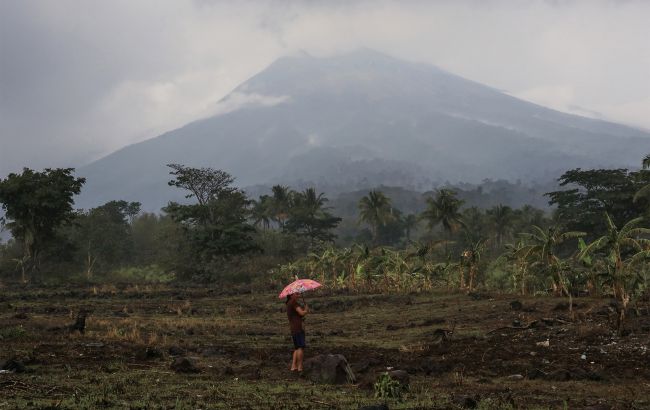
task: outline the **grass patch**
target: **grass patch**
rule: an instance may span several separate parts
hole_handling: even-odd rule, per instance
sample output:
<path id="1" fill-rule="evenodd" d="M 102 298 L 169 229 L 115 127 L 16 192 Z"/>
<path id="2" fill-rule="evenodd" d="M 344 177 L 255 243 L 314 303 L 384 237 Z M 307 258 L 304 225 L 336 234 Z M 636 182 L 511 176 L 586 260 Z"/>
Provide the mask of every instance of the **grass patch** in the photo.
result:
<path id="1" fill-rule="evenodd" d="M 11 326 L 4 328 L 0 328 L 0 340 L 9 340 L 22 338 L 28 335 L 28 331 L 21 326 Z"/>

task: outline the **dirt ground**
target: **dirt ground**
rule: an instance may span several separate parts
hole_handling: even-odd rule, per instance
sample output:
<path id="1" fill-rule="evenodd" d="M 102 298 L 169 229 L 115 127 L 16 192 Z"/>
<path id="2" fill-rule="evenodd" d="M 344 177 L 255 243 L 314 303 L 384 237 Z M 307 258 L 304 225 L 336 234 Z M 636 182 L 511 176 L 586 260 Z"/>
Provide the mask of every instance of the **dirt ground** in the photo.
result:
<path id="1" fill-rule="evenodd" d="M 383 404 L 385 400 L 374 398 L 373 384 L 377 376 L 389 368 L 407 371 L 410 377 L 409 391 L 400 399 L 388 399 L 385 404 L 391 409 L 523 408 L 548 409 L 650 409 L 650 308 L 642 304 L 631 316 L 625 337 L 612 332 L 616 313 L 609 299 L 577 298 L 573 315 L 569 313 L 566 299 L 547 297 L 522 297 L 511 295 L 446 293 L 442 292 L 401 295 L 364 295 L 318 291 L 307 297 L 312 311 L 306 321 L 308 347 L 306 357 L 324 353 L 344 354 L 358 378 L 352 385 L 319 385 L 287 371 L 292 349 L 284 305 L 274 293 L 226 292 L 211 288 L 174 288 L 125 285 L 69 288 L 7 288 L 0 290 L 0 364 L 12 358 L 25 368 L 21 372 L 0 372 L 0 409 L 27 408 L 153 408 L 356 409 L 362 406 Z M 197 367 L 197 373 L 177 373 L 169 367 L 177 356 L 188 357 Z M 68 330 L 80 310 L 89 311 L 84 334 Z"/>

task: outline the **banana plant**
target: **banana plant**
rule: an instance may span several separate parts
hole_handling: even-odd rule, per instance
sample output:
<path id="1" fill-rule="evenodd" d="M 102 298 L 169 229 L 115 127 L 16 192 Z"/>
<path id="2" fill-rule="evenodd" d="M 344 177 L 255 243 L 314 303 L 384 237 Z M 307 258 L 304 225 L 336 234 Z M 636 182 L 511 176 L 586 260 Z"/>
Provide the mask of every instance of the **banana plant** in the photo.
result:
<path id="1" fill-rule="evenodd" d="M 522 257 L 530 262 L 529 267 L 538 267 L 540 272 L 550 275 L 553 289 L 558 294 L 563 294 L 568 296 L 568 291 L 565 285 L 565 278 L 563 278 L 563 271 L 560 264 L 561 260 L 557 255 L 557 249 L 560 245 L 568 240 L 583 237 L 587 233 L 575 231 L 562 232 L 559 227 L 550 227 L 546 231 L 534 224 L 531 233 L 523 233 L 519 235 L 528 243 L 517 252 L 517 257 Z"/>
<path id="2" fill-rule="evenodd" d="M 526 295 L 528 282 L 528 264 L 522 250 L 525 246 L 524 242 L 520 240 L 514 244 L 506 244 L 504 253 L 497 259 L 497 263 L 505 262 L 509 267 L 512 274 L 512 281 L 514 290 L 519 291 L 521 295 Z"/>
<path id="3" fill-rule="evenodd" d="M 620 304 L 619 315 L 617 322 L 618 332 L 622 333 L 628 307 L 638 296 L 645 281 L 644 275 L 648 268 L 647 263 L 650 259 L 650 240 L 642 237 L 650 235 L 650 229 L 638 226 L 646 220 L 642 217 L 636 218 L 628 222 L 619 230 L 610 217 L 606 212 L 607 233 L 586 246 L 579 254 L 580 259 L 592 255 L 599 256 L 604 263 L 605 269 L 603 270 L 604 284 L 610 287 L 614 296 Z"/>
<path id="4" fill-rule="evenodd" d="M 475 280 L 482 254 L 485 250 L 487 239 L 481 239 L 477 241 L 470 244 L 470 248 L 464 250 L 462 254 L 461 264 L 466 267 L 467 267 L 469 280 L 468 286 L 468 290 L 471 292 L 474 288 L 474 284 Z"/>

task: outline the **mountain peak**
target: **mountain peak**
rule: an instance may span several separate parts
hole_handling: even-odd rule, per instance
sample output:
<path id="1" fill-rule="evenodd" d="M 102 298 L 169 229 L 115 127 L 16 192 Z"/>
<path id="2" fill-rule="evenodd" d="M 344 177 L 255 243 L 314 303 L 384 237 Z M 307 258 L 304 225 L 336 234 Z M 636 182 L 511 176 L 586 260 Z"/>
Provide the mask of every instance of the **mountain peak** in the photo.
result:
<path id="1" fill-rule="evenodd" d="M 460 79 L 432 65 L 407 62 L 369 48 L 360 48 L 337 54 L 322 56 L 314 56 L 304 51 L 282 57 L 276 60 L 265 69 L 238 87 L 235 91 L 271 95 L 293 95 L 309 93 L 327 93 L 329 89 L 338 93 L 343 87 L 353 90 L 365 87 L 368 92 L 378 88 L 391 88 L 393 92 L 414 92 L 419 87 L 410 87 L 414 82 L 409 77 L 423 78 L 427 76 L 426 82 L 431 82 L 431 77 L 437 77 L 437 82 L 453 80 Z"/>
<path id="2" fill-rule="evenodd" d="M 317 56 L 301 53 L 281 58 L 237 88 L 230 96 L 233 103 L 245 101 L 228 112 L 195 122 L 157 138 L 126 148 L 80 170 L 88 181 L 82 204 L 96 204 L 115 198 L 143 202 L 148 209 L 161 205 L 178 193 L 168 192 L 166 163 L 181 163 L 191 166 L 208 166 L 229 171 L 242 187 L 260 184 L 314 185 L 330 192 L 374 187 L 383 184 L 427 190 L 439 181 L 478 182 L 486 178 L 531 181 L 552 181 L 568 168 L 625 167 L 639 163 L 638 153 L 646 149 L 649 139 L 647 133 L 618 125 L 557 112 L 504 94 L 492 88 L 462 78 L 430 65 L 403 61 L 371 49 L 359 49 L 332 56 Z"/>

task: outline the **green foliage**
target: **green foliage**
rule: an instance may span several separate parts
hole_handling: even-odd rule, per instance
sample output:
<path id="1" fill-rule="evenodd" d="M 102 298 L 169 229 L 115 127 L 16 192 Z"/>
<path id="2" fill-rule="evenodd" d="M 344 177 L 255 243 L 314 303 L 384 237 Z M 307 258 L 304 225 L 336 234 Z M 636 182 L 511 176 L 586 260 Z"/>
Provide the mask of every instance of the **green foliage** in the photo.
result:
<path id="1" fill-rule="evenodd" d="M 74 245 L 79 251 L 79 259 L 83 261 L 87 277 L 91 278 L 95 270 L 105 272 L 123 264 L 133 262 L 134 247 L 130 221 L 134 220 L 140 209 L 140 203 L 136 202 L 116 201 L 111 201 L 103 205 L 78 214 L 72 234 Z"/>
<path id="2" fill-rule="evenodd" d="M 636 172 L 631 172 L 625 169 L 609 169 L 587 170 L 575 169 L 566 172 L 559 179 L 560 185 L 569 189 L 547 193 L 551 205 L 557 205 L 557 217 L 565 223 L 568 229 L 588 232 L 591 238 L 602 235 L 608 230 L 607 225 L 602 216 L 606 211 L 617 226 L 622 226 L 628 221 L 644 214 L 648 207 L 648 200 L 644 199 L 634 201 L 635 196 L 640 189 L 650 183 L 650 171 L 644 170 Z"/>
<path id="3" fill-rule="evenodd" d="M 191 258 L 175 266 L 175 270 L 187 276 L 197 272 L 203 277 L 212 277 L 219 274 L 224 261 L 232 256 L 260 250 L 253 239 L 255 228 L 249 224 L 249 201 L 243 192 L 231 186 L 233 178 L 225 172 L 218 170 L 189 168 L 181 165 L 171 164 L 171 174 L 176 177 L 168 185 L 180 187 L 189 191 L 188 198 L 197 198 L 198 204 L 182 205 L 171 201 L 164 210 L 174 221 L 180 224 L 185 239 L 189 245 Z"/>
<path id="4" fill-rule="evenodd" d="M 133 267 L 125 268 L 110 272 L 108 276 L 113 282 L 130 283 L 169 283 L 175 280 L 177 276 L 172 272 L 165 272 L 160 266 L 154 265 L 143 267 Z"/>
<path id="5" fill-rule="evenodd" d="M 427 221 L 428 226 L 431 230 L 440 224 L 447 233 L 450 234 L 456 231 L 464 225 L 461 213 L 459 208 L 463 205 L 463 201 L 457 198 L 456 192 L 448 189 L 441 189 L 436 192 L 435 198 L 427 198 L 427 209 L 422 213 L 421 218 Z"/>
<path id="6" fill-rule="evenodd" d="M 636 203 L 645 199 L 646 201 L 650 196 L 650 182 L 639 189 L 632 200 Z M 650 169 L 650 153 L 643 158 L 642 163 L 642 170 L 646 170 Z"/>
<path id="7" fill-rule="evenodd" d="M 400 399 L 405 389 L 397 380 L 392 379 L 388 372 L 383 372 L 379 377 L 374 386 L 375 397 L 377 398 L 386 399 L 390 398 L 395 399 Z"/>
<path id="8" fill-rule="evenodd" d="M 601 271 L 602 283 L 610 288 L 614 296 L 620 303 L 621 307 L 618 325 L 620 331 L 623 326 L 628 305 L 638 297 L 644 289 L 650 256 L 650 233 L 650 229 L 639 226 L 645 222 L 644 218 L 636 218 L 626 223 L 620 230 L 607 213 L 605 215 L 608 230 L 606 234 L 587 245 L 582 247 L 579 258 L 590 265 Z M 592 254 L 596 257 L 597 261 L 592 260 Z"/>
<path id="9" fill-rule="evenodd" d="M 371 227 L 373 243 L 377 244 L 379 239 L 379 231 L 380 227 L 384 226 L 395 218 L 389 197 L 387 197 L 380 191 L 373 190 L 369 192 L 367 196 L 363 197 L 358 203 L 359 213 L 359 221 L 367 224 Z"/>
<path id="10" fill-rule="evenodd" d="M 39 172 L 24 167 L 22 174 L 11 173 L 4 179 L 0 180 L 0 202 L 5 213 L 2 219 L 10 230 L 14 238 L 21 242 L 23 246 L 23 281 L 26 281 L 26 274 L 39 268 L 41 252 L 46 246 L 55 240 L 59 228 L 73 220 L 74 214 L 72 207 L 74 195 L 79 194 L 85 179 L 73 177 L 74 168 L 58 169 L 49 169 Z"/>
<path id="11" fill-rule="evenodd" d="M 492 208 L 487 210 L 487 214 L 495 234 L 496 244 L 501 245 L 505 239 L 508 239 L 512 232 L 512 228 L 514 221 L 514 213 L 512 208 L 500 204 Z"/>
<path id="12" fill-rule="evenodd" d="M 21 326 L 11 326 L 9 327 L 4 327 L 0 328 L 0 340 L 7 340 L 21 338 L 27 335 L 27 331 Z"/>
<path id="13" fill-rule="evenodd" d="M 287 208 L 288 218 L 284 226 L 287 232 L 303 236 L 308 238 L 311 246 L 317 241 L 330 242 L 334 240 L 336 236 L 331 232 L 340 222 L 342 218 L 334 217 L 324 205 L 328 200 L 322 193 L 317 194 L 314 188 L 309 188 L 302 192 L 293 192 L 290 198 L 289 208 Z"/>
<path id="14" fill-rule="evenodd" d="M 514 255 L 517 259 L 521 258 L 525 260 L 529 263 L 529 269 L 534 270 L 539 274 L 550 279 L 553 289 L 559 294 L 569 295 L 565 273 L 566 269 L 562 259 L 558 254 L 560 248 L 565 242 L 583 237 L 587 233 L 574 231 L 564 231 L 559 227 L 551 227 L 546 230 L 534 225 L 531 233 L 522 233 L 521 236 L 525 240 L 526 244 L 518 249 Z"/>

